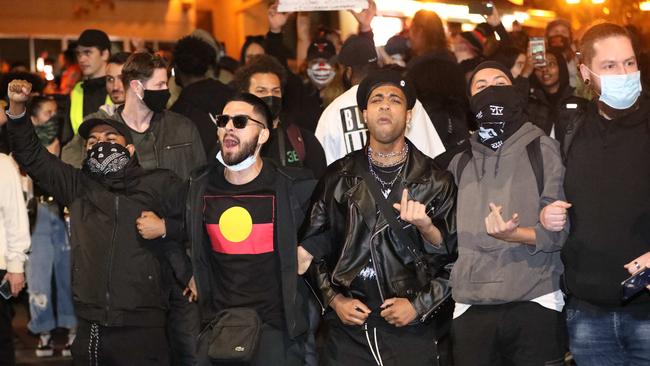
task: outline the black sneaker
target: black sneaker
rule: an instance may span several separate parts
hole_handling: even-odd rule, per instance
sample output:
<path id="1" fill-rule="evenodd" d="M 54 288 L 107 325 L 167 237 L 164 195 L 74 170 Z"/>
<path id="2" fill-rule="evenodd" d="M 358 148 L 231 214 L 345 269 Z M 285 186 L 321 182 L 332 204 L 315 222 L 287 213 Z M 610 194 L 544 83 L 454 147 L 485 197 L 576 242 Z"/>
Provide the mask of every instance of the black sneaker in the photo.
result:
<path id="1" fill-rule="evenodd" d="M 54 350 L 52 346 L 52 340 L 51 338 L 45 343 L 42 338 L 39 337 L 39 342 L 37 348 L 35 352 L 37 357 L 49 357 L 53 356 L 54 352 Z"/>

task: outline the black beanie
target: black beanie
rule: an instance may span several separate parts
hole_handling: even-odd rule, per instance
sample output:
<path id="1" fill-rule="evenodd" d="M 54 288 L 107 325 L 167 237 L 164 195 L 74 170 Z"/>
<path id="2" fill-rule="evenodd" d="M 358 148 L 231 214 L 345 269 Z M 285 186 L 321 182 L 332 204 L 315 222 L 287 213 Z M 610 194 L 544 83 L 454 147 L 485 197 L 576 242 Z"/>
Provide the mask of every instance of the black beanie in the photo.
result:
<path id="1" fill-rule="evenodd" d="M 470 95 L 471 86 L 473 81 L 474 76 L 481 70 L 490 68 L 497 69 L 501 71 L 510 79 L 511 83 L 514 83 L 514 78 L 512 75 L 510 70 L 504 65 L 496 61 L 489 60 L 481 63 L 477 66 L 473 70 L 470 78 L 468 84 L 468 95 Z"/>

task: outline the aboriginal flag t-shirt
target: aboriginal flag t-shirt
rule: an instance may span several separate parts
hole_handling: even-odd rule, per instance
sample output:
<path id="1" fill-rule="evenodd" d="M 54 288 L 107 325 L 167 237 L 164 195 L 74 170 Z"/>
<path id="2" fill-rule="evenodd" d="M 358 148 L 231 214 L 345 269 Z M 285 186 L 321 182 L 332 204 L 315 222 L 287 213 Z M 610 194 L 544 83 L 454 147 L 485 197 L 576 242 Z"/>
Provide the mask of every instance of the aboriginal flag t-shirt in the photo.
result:
<path id="1" fill-rule="evenodd" d="M 223 176 L 213 176 L 203 198 L 203 218 L 206 232 L 211 246 L 216 287 L 214 297 L 219 310 L 234 307 L 247 307 L 256 309 L 263 322 L 279 328 L 284 328 L 282 297 L 280 281 L 280 269 L 276 241 L 276 212 L 277 202 L 273 191 L 275 176 L 274 170 L 265 164 L 257 178 L 245 185 L 233 185 L 227 182 Z"/>

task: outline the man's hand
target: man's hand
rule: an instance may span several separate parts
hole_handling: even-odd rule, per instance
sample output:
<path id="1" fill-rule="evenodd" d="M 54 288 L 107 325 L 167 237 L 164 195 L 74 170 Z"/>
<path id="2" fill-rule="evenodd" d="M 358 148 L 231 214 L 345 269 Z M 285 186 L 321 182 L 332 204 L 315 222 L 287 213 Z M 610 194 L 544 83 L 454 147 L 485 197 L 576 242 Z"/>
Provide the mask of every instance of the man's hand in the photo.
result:
<path id="1" fill-rule="evenodd" d="M 441 232 L 433 224 L 430 217 L 426 214 L 426 206 L 414 200 L 408 200 L 408 190 L 404 188 L 402 196 L 401 203 L 392 205 L 396 210 L 400 211 L 400 217 L 403 221 L 414 224 L 424 239 L 435 246 L 440 245 L 443 240 Z"/>
<path id="2" fill-rule="evenodd" d="M 377 10 L 376 3 L 372 0 L 368 0 L 368 8 L 363 10 L 359 12 L 355 12 L 354 10 L 349 10 L 351 14 L 355 17 L 359 24 L 359 32 L 368 32 L 372 30 L 371 25 L 372 19 L 376 16 Z"/>
<path id="3" fill-rule="evenodd" d="M 500 14 L 499 13 L 496 6 L 492 5 L 492 14 L 485 17 L 488 24 L 493 27 L 497 27 L 501 22 Z"/>
<path id="4" fill-rule="evenodd" d="M 297 248 L 298 270 L 298 274 L 301 275 L 305 273 L 309 267 L 313 259 L 313 256 L 306 250 L 301 246 L 299 245 Z"/>
<path id="5" fill-rule="evenodd" d="M 197 301 L 198 297 L 198 293 L 195 281 L 194 276 L 192 276 L 188 283 L 187 287 L 184 289 L 183 294 L 184 297 L 188 297 L 188 301 L 191 303 Z"/>
<path id="6" fill-rule="evenodd" d="M 10 82 L 8 86 L 7 95 L 10 102 L 9 107 L 9 114 L 16 116 L 22 114 L 25 110 L 26 103 L 29 98 L 31 91 L 32 85 L 28 82 L 24 80 L 17 79 Z"/>
<path id="7" fill-rule="evenodd" d="M 426 211 L 426 206 L 417 201 L 408 199 L 408 190 L 404 188 L 400 204 L 396 203 L 392 206 L 400 212 L 400 219 L 414 225 L 419 229 L 429 228 L 432 222 Z"/>
<path id="8" fill-rule="evenodd" d="M 540 213 L 540 222 L 545 229 L 549 231 L 556 232 L 562 231 L 566 225 L 567 219 L 567 211 L 572 205 L 567 202 L 558 200 L 544 207 Z"/>
<path id="9" fill-rule="evenodd" d="M 150 211 L 143 211 L 140 217 L 136 220 L 136 224 L 139 234 L 145 239 L 149 240 L 158 238 L 164 236 L 166 233 L 166 229 L 164 220 L 160 218 L 154 213 Z"/>
<path id="10" fill-rule="evenodd" d="M 506 222 L 502 216 L 502 206 L 497 206 L 493 203 L 489 204 L 491 212 L 485 219 L 486 230 L 488 235 L 498 239 L 508 241 L 515 232 L 519 225 L 519 219 L 518 214 L 514 214 L 511 219 Z"/>
<path id="11" fill-rule="evenodd" d="M 409 300 L 405 298 L 389 298 L 381 306 L 382 310 L 380 314 L 388 323 L 397 327 L 402 327 L 407 325 L 417 318 L 417 312 Z"/>
<path id="12" fill-rule="evenodd" d="M 25 283 L 25 278 L 24 273 L 13 273 L 7 272 L 3 279 L 8 281 L 10 285 L 12 296 L 17 297 L 20 292 L 24 287 Z"/>
<path id="13" fill-rule="evenodd" d="M 272 33 L 281 33 L 283 28 L 287 21 L 289 17 L 292 13 L 290 12 L 278 12 L 278 2 L 276 1 L 270 6 L 268 10 L 268 14 L 269 28 Z"/>
<path id="14" fill-rule="evenodd" d="M 363 325 L 371 312 L 369 308 L 359 300 L 351 298 L 348 298 L 340 294 L 337 294 L 332 301 L 330 305 L 335 311 L 340 320 L 347 325 Z"/>
<path id="15" fill-rule="evenodd" d="M 650 252 L 648 252 L 630 262 L 625 265 L 624 266 L 625 270 L 626 268 L 630 274 L 634 274 L 635 273 L 641 269 L 648 267 L 650 267 Z M 650 285 L 649 284 L 646 288 L 650 290 Z"/>
<path id="16" fill-rule="evenodd" d="M 534 72 L 535 66 L 531 51 L 529 50 L 526 56 L 526 62 L 523 69 L 522 68 L 521 76 L 525 78 L 529 78 L 532 73 Z"/>

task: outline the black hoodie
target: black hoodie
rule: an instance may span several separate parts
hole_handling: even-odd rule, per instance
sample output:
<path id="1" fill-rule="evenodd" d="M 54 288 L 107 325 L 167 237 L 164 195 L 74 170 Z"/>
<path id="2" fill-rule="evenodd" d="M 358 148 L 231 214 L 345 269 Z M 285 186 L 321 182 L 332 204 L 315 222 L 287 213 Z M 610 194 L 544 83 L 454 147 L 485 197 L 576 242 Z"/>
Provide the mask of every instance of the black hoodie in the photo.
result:
<path id="1" fill-rule="evenodd" d="M 200 135 L 208 160 L 215 156 L 217 143 L 216 126 L 213 118 L 217 115 L 221 114 L 226 103 L 233 94 L 233 90 L 224 84 L 217 80 L 208 78 L 191 84 L 183 88 L 179 97 L 170 110 L 186 117 L 194 123 Z"/>

